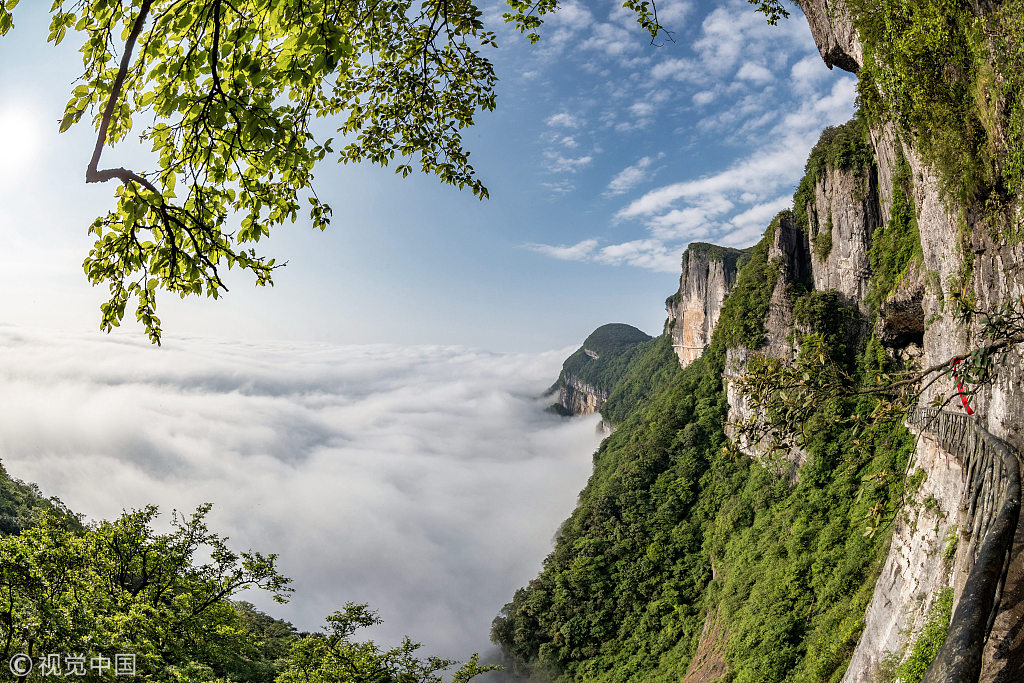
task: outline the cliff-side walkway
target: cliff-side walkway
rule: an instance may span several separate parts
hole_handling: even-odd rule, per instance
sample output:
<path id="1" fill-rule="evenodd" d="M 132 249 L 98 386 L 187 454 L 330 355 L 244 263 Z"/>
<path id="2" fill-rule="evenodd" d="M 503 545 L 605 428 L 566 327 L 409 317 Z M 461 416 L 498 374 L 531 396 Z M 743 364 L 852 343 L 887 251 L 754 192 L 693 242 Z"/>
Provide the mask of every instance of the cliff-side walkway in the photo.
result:
<path id="1" fill-rule="evenodd" d="M 943 450 L 957 458 L 966 474 L 961 510 L 963 524 L 961 540 L 967 541 L 964 569 L 968 576 L 954 610 L 946 640 L 924 677 L 924 683 L 973 683 L 978 682 L 987 658 L 1011 655 L 986 646 L 1000 610 L 1017 606 L 1003 604 L 1008 571 L 1014 558 L 1014 546 L 1020 520 L 1021 492 L 1020 465 L 1016 449 L 988 432 L 974 419 L 964 414 L 918 406 L 911 414 L 907 424 L 937 441 Z M 1006 661 L 997 669 L 1006 670 Z M 1000 674 L 992 680 L 1004 680 Z"/>

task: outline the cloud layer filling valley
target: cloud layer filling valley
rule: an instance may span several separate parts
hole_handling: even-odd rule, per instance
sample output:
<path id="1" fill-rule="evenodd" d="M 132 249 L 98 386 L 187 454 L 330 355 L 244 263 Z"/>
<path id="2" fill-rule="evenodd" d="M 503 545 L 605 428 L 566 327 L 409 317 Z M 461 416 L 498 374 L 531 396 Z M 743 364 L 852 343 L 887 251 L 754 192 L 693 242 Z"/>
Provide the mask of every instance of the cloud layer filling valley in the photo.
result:
<path id="1" fill-rule="evenodd" d="M 371 635 L 383 643 L 394 643 L 406 632 L 433 653 L 463 658 L 474 650 L 486 650 L 488 624 L 504 602 L 538 570 L 559 522 L 567 516 L 590 471 L 591 454 L 599 442 L 595 417 L 566 421 L 543 412 L 537 396 L 555 378 L 566 351 L 535 355 L 500 355 L 450 347 L 256 345 L 186 341 L 156 349 L 133 337 L 85 338 L 0 327 L 0 458 L 11 475 L 35 483 L 90 519 L 113 518 L 123 509 L 155 503 L 166 513 L 213 501 L 211 528 L 231 537 L 231 547 L 279 553 L 281 570 L 295 580 L 292 603 L 280 607 L 251 593 L 241 596 L 306 630 L 320 627 L 323 617 L 349 601 L 368 602 L 380 611 L 385 624 Z"/>

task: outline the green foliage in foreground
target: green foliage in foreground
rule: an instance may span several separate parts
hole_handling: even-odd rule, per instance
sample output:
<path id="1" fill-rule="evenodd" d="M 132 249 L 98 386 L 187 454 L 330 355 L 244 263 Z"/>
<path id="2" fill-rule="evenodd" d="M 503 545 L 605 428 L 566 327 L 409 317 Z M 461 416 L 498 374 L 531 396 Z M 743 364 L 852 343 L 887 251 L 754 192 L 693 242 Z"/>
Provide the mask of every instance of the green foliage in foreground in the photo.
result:
<path id="1" fill-rule="evenodd" d="M 358 681 L 378 683 L 442 683 L 442 674 L 458 662 L 432 657 L 422 662 L 414 655 L 419 645 L 405 638 L 400 646 L 382 652 L 372 641 L 352 642 L 352 636 L 357 629 L 381 623 L 376 614 L 363 604 L 348 603 L 343 610 L 327 617 L 327 632 L 308 635 L 293 643 L 285 662 L 285 669 L 277 679 L 278 683 L 296 683 Z M 477 675 L 500 667 L 479 665 L 478 656 L 474 654 L 470 661 L 460 667 L 449 680 L 453 683 L 466 683 Z"/>
<path id="2" fill-rule="evenodd" d="M 630 365 L 620 383 L 649 384 L 647 401 L 620 407 L 625 417 L 595 455 L 594 472 L 537 578 L 518 592 L 493 623 L 492 637 L 511 657 L 563 681 L 679 681 L 693 654 L 707 613 L 721 608 L 729 634 L 724 654 L 734 681 L 832 681 L 840 678 L 863 627 L 863 614 L 888 544 L 887 524 L 901 500 L 904 468 L 913 443 L 902 425 L 877 423 L 863 430 L 854 416 L 872 412 L 874 398 L 834 402 L 809 416 L 805 445 L 808 461 L 794 482 L 778 475 L 778 467 L 755 462 L 726 446 L 726 401 L 721 379 L 725 356 L 723 341 L 736 333 L 720 325 L 712 344 L 703 357 L 682 371 L 671 353 L 657 354 L 653 343 L 642 364 Z M 742 307 L 733 302 L 733 315 L 757 313 L 767 277 L 775 284 L 761 244 L 739 277 Z M 820 338 L 817 346 L 835 354 L 858 354 L 846 335 Z M 801 314 L 809 320 L 830 316 L 829 302 L 808 297 Z M 854 366 L 870 369 L 878 354 L 869 349 Z"/>
<path id="3" fill-rule="evenodd" d="M 59 519 L 46 519 L 17 535 L 0 538 L 0 659 L 6 661 L 17 652 L 37 656 L 48 654 L 86 652 L 95 655 L 135 654 L 138 671 L 156 680 L 174 680 L 179 673 L 187 671 L 192 680 L 206 680 L 225 673 L 242 659 L 256 655 L 255 648 L 238 610 L 226 600 L 246 588 L 261 588 L 283 601 L 289 582 L 275 570 L 275 556 L 229 551 L 223 539 L 211 532 L 203 521 L 210 506 L 203 506 L 188 518 L 175 515 L 170 533 L 159 534 L 152 529 L 157 512 L 153 506 L 82 531 L 69 530 Z"/>
<path id="4" fill-rule="evenodd" d="M 155 507 L 127 513 L 115 521 L 74 528 L 58 513 L 43 515 L 21 533 L 0 538 L 0 658 L 5 664 L 16 654 L 28 654 L 36 665 L 30 680 L 43 679 L 40 662 L 48 655 L 86 654 L 85 680 L 126 680 L 112 669 L 94 671 L 90 663 L 94 657 L 116 662 L 117 655 L 134 655 L 134 669 L 143 680 L 181 683 L 224 682 L 255 683 L 356 680 L 383 683 L 440 683 L 440 673 L 456 663 L 432 658 L 422 662 L 415 657 L 416 645 L 406 640 L 400 648 L 382 652 L 372 642 L 354 643 L 349 639 L 355 627 L 378 622 L 365 605 L 352 605 L 328 618 L 330 633 L 299 636 L 292 627 L 232 598 L 251 587 L 268 591 L 279 602 L 287 596 L 289 580 L 277 573 L 274 555 L 235 552 L 204 523 L 210 505 L 201 506 L 191 517 L 175 515 L 169 533 L 158 533 L 152 528 L 158 514 Z M 459 683 L 493 667 L 479 667 L 475 656 L 454 675 Z"/>

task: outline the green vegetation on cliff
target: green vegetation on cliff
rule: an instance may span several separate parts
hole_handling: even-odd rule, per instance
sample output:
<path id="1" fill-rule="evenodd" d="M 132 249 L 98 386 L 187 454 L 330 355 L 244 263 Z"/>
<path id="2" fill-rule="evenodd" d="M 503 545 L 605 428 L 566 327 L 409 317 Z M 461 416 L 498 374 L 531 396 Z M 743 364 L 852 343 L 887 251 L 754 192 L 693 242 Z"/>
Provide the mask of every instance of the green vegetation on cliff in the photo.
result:
<path id="1" fill-rule="evenodd" d="M 714 334 L 726 346 L 744 346 L 754 349 L 759 348 L 764 342 L 765 331 L 764 324 L 779 271 L 778 264 L 769 260 L 767 252 L 782 219 L 791 217 L 791 212 L 784 211 L 775 218 L 760 242 L 751 249 L 749 258 L 737 276 L 736 284 L 724 303 Z"/>
<path id="2" fill-rule="evenodd" d="M 872 237 L 870 252 L 872 276 L 866 302 L 871 310 L 876 312 L 889 295 L 897 288 L 912 267 L 923 263 L 923 254 L 915 206 L 912 199 L 912 180 L 909 166 L 905 158 L 900 153 L 893 181 L 893 192 L 890 219 L 886 225 L 877 227 Z"/>
<path id="3" fill-rule="evenodd" d="M 589 335 L 581 347 L 564 361 L 558 380 L 549 391 L 553 391 L 564 385 L 568 376 L 588 384 L 602 391 L 610 391 L 622 376 L 626 368 L 635 357 L 650 349 L 653 340 L 649 335 L 630 325 L 619 323 L 602 325 Z"/>
<path id="4" fill-rule="evenodd" d="M 46 499 L 36 485 L 26 483 L 10 477 L 0 464 L 0 535 L 16 534 L 39 523 L 44 519 L 54 517 L 70 528 L 82 528 L 78 518 L 66 508 L 62 502 L 55 498 Z"/>
<path id="5" fill-rule="evenodd" d="M 961 0 L 850 0 L 854 22 L 864 45 L 864 64 L 858 75 L 860 102 L 870 121 L 892 120 L 913 137 L 914 145 L 939 172 L 947 192 L 965 208 L 977 200 L 999 203 L 1024 191 L 1024 1 L 1016 0 L 999 3 L 998 9 L 975 13 L 977 3 Z"/>
<path id="6" fill-rule="evenodd" d="M 866 397 L 831 403 L 810 415 L 804 447 L 808 459 L 795 482 L 779 474 L 775 463 L 755 461 L 731 447 L 724 431 L 728 407 L 722 379 L 726 346 L 738 342 L 756 346 L 764 337 L 764 319 L 779 270 L 766 259 L 771 229 L 741 271 L 713 339 L 704 356 L 682 370 L 663 340 L 644 343 L 624 372 L 609 401 L 618 427 L 594 455 L 594 472 L 538 577 L 518 592 L 493 623 L 492 637 L 522 667 L 566 681 L 679 681 L 697 648 L 707 614 L 719 614 L 727 634 L 722 654 L 734 681 L 834 681 L 840 679 L 863 627 L 863 615 L 888 544 L 887 524 L 902 497 L 902 476 L 913 441 L 902 425 L 876 424 L 864 429 L 853 416 L 871 413 L 876 400 Z M 815 349 L 852 358 L 851 367 L 869 373 L 881 361 L 876 349 L 844 333 L 823 337 Z M 853 314 L 833 296 L 810 294 L 798 299 L 800 322 L 812 325 L 846 321 Z M 635 400 L 636 387 L 644 387 L 646 401 Z"/>
<path id="7" fill-rule="evenodd" d="M 798 226 L 809 233 L 813 239 L 818 233 L 811 231 L 807 211 L 807 205 L 815 199 L 815 185 L 821 182 L 830 170 L 857 171 L 871 168 L 874 164 L 874 158 L 867 137 L 867 126 L 859 115 L 850 121 L 839 126 L 831 126 L 824 129 L 812 150 L 805 165 L 805 171 L 794 197 L 793 204 L 793 213 Z"/>

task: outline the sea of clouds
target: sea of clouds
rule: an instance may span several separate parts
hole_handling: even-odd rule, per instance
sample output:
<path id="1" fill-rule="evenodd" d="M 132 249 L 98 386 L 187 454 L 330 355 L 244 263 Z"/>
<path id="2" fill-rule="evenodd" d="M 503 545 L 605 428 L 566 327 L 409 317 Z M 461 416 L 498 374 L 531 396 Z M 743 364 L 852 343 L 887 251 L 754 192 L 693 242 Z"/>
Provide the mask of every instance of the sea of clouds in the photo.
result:
<path id="1" fill-rule="evenodd" d="M 488 650 L 488 625 L 502 605 L 537 572 L 560 522 L 569 514 L 591 470 L 591 456 L 600 440 L 596 417 L 565 419 L 544 412 L 540 395 L 554 379 L 569 349 L 540 354 L 496 354 L 455 347 L 356 346 L 227 343 L 198 340 L 169 341 L 157 349 L 136 336 L 84 336 L 0 326 L 0 460 L 12 476 L 35 483 L 90 519 L 104 519 L 153 502 L 168 514 L 212 501 L 211 527 L 229 537 L 232 548 L 278 553 L 281 571 L 295 580 L 291 603 L 282 607 L 251 591 L 241 596 L 306 631 L 321 627 L 323 617 L 350 601 L 369 602 L 385 621 L 371 635 L 382 644 L 394 644 L 405 634 L 425 644 L 424 651 L 459 658 Z"/>

